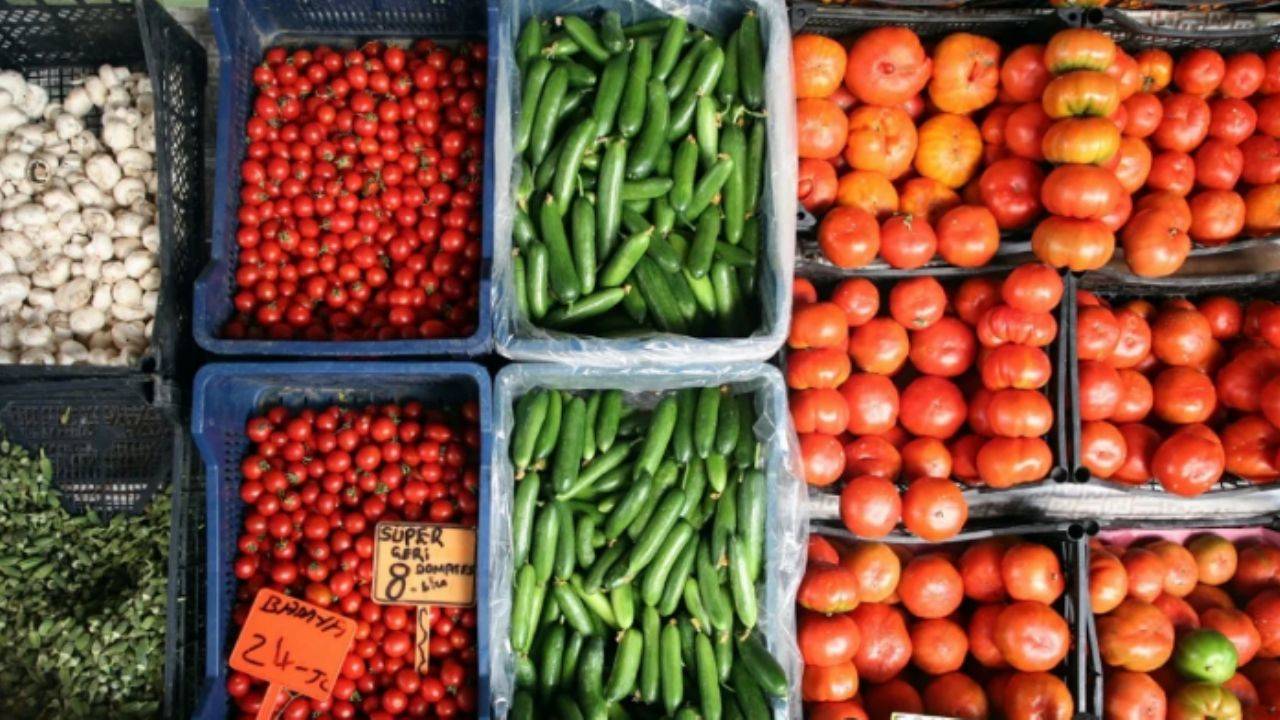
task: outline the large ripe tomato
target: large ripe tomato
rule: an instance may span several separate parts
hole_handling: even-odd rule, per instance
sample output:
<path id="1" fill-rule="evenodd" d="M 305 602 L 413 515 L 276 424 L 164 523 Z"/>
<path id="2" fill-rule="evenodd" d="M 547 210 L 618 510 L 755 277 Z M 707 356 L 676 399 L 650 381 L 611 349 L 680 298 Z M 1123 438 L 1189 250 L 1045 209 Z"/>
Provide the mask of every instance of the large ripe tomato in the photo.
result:
<path id="1" fill-rule="evenodd" d="M 942 618 L 930 618 L 916 621 L 910 628 L 910 634 L 913 650 L 912 662 L 919 669 L 929 675 L 941 675 L 958 671 L 963 664 L 968 653 L 968 638 L 965 630 L 953 620 Z"/>
<path id="2" fill-rule="evenodd" d="M 1066 268 L 1077 272 L 1100 269 L 1111 259 L 1115 246 L 1115 235 L 1106 225 L 1096 220 L 1084 220 L 1055 216 L 1050 216 L 1041 220 L 1033 232 L 1031 240 L 1032 250 L 1037 258 L 1053 267 Z"/>
<path id="3" fill-rule="evenodd" d="M 953 189 L 962 187 L 973 177 L 981 160 L 983 147 L 980 130 L 968 116 L 956 114 L 940 113 L 926 120 L 918 129 L 918 147 L 913 164 L 920 175 L 936 180 Z"/>
<path id="4" fill-rule="evenodd" d="M 1083 116 L 1107 117 L 1117 110 L 1120 103 L 1120 89 L 1116 79 L 1101 71 L 1078 70 L 1055 77 L 1045 89 L 1042 98 L 1042 105 L 1049 116 L 1056 119 Z"/>
<path id="5" fill-rule="evenodd" d="M 959 558 L 958 565 L 964 584 L 965 594 L 968 598 L 980 602 L 1002 602 L 1008 597 L 1001 571 L 1001 563 L 1005 552 L 1017 542 L 1009 538 L 990 538 L 970 543 Z"/>
<path id="6" fill-rule="evenodd" d="M 836 41 L 825 36 L 805 33 L 794 36 L 792 42 L 793 84 L 796 98 L 823 98 L 831 96 L 844 80 L 847 57 L 843 47 Z"/>
<path id="7" fill-rule="evenodd" d="M 1192 219 L 1190 207 L 1184 196 L 1167 190 L 1150 191 L 1143 195 L 1135 205 L 1135 213 L 1150 209 L 1170 211 L 1174 216 L 1173 225 L 1183 231 L 1189 230 Z"/>
<path id="8" fill-rule="evenodd" d="M 954 383 L 945 378 L 925 375 L 915 379 L 901 392 L 901 407 L 899 419 L 903 426 L 913 435 L 947 440 L 954 435 L 965 422 L 967 407 L 964 395 Z"/>
<path id="9" fill-rule="evenodd" d="M 837 182 L 836 205 L 860 208 L 880 220 L 892 215 L 898 208 L 897 192 L 889 178 L 882 174 L 874 171 L 853 170 L 840 176 Z"/>
<path id="10" fill-rule="evenodd" d="M 911 330 L 917 330 L 928 327 L 940 320 L 946 310 L 947 298 L 945 290 L 935 277 L 921 276 L 900 281 L 895 284 L 889 294 L 889 306 L 890 314 L 898 323 Z"/>
<path id="11" fill-rule="evenodd" d="M 1225 73 L 1225 62 L 1220 53 L 1210 48 L 1194 48 L 1183 54 L 1174 66 L 1173 82 L 1182 92 L 1200 96 L 1207 96 L 1213 93 L 1221 83 Z"/>
<path id="12" fill-rule="evenodd" d="M 840 496 L 840 514 L 847 528 L 858 537 L 874 538 L 886 536 L 897 524 L 901 517 L 901 500 L 896 487 L 891 480 L 867 475 L 854 478 L 847 483 Z"/>
<path id="13" fill-rule="evenodd" d="M 1225 468 L 1225 452 L 1222 444 L 1215 432 L 1202 424 L 1186 425 L 1168 437 L 1157 449 L 1152 459 L 1152 474 L 1165 490 L 1186 497 L 1196 496 L 1212 488 L 1222 476 Z"/>
<path id="14" fill-rule="evenodd" d="M 1266 544 L 1249 544 L 1238 548 L 1237 571 L 1230 581 L 1230 589 L 1238 597 L 1250 597 L 1263 590 L 1275 585 L 1280 571 L 1280 549 Z"/>
<path id="15" fill-rule="evenodd" d="M 1126 549 L 1121 559 L 1129 579 L 1128 593 L 1130 597 L 1146 602 L 1152 602 L 1163 593 L 1164 584 L 1167 573 L 1167 569 L 1162 558 L 1153 551 L 1145 547 L 1134 545 Z"/>
<path id="16" fill-rule="evenodd" d="M 1147 186 L 1153 190 L 1170 192 L 1180 196 L 1187 196 L 1195 185 L 1195 167 L 1193 158 L 1185 153 L 1174 151 L 1157 153 L 1153 158 L 1151 170 L 1148 175 Z"/>
<path id="17" fill-rule="evenodd" d="M 1243 717 L 1243 711 L 1239 699 L 1228 690 L 1219 685 L 1203 682 L 1195 682 L 1181 686 L 1169 699 L 1168 720 L 1198 720 L 1233 719 Z"/>
<path id="18" fill-rule="evenodd" d="M 1146 92 L 1139 92 L 1126 99 L 1121 106 L 1126 110 L 1127 120 L 1123 133 L 1128 136 L 1141 139 L 1149 137 L 1158 127 L 1163 116 L 1163 106 L 1159 99 L 1156 95 Z"/>
<path id="19" fill-rule="evenodd" d="M 1280 351 L 1269 347 L 1249 347 L 1241 350 L 1219 370 L 1216 376 L 1216 388 L 1220 401 L 1227 407 L 1246 412 L 1256 412 L 1260 410 L 1262 401 L 1266 396 L 1264 390 L 1270 380 L 1280 373 Z"/>
<path id="20" fill-rule="evenodd" d="M 1264 235 L 1280 232 L 1280 184 L 1273 183 L 1256 187 L 1250 189 L 1245 199 L 1246 210 L 1245 225 L 1249 233 L 1255 235 Z"/>
<path id="21" fill-rule="evenodd" d="M 899 108 L 865 105 L 855 109 L 848 117 L 848 138 L 844 152 L 845 159 L 852 168 L 878 172 L 891 179 L 896 179 L 909 169 L 916 151 L 918 139 L 915 124 L 905 111 Z"/>
<path id="22" fill-rule="evenodd" d="M 1113 232 L 1119 231 L 1128 221 L 1132 212 L 1132 196 L 1127 193 L 1123 193 L 1120 197 L 1115 207 L 1097 220 Z"/>
<path id="23" fill-rule="evenodd" d="M 1145 184 L 1150 173 L 1153 157 L 1149 147 L 1145 141 L 1132 137 L 1123 137 L 1116 153 L 1105 167 L 1113 173 L 1126 193 L 1132 194 L 1138 192 Z"/>
<path id="24" fill-rule="evenodd" d="M 1009 677 L 1003 692 L 1003 706 L 1004 718 L 1025 718 L 1037 720 L 1068 720 L 1074 716 L 1075 708 L 1070 692 L 1063 681 L 1055 675 L 1045 672 L 1036 673 L 1016 673 Z"/>
<path id="25" fill-rule="evenodd" d="M 978 683 L 962 672 L 952 672 L 931 679 L 925 687 L 923 698 L 925 712 L 932 715 L 976 720 L 989 717 L 990 711 L 986 694 Z"/>
<path id="26" fill-rule="evenodd" d="M 995 278 L 988 276 L 977 276 L 964 279 L 956 289 L 952 299 L 953 307 L 956 313 L 964 322 L 976 326 L 985 312 L 1001 303 L 1002 283 Z"/>
<path id="27" fill-rule="evenodd" d="M 1082 422 L 1079 457 L 1081 464 L 1095 477 L 1106 479 L 1110 477 L 1123 465 L 1126 458 L 1126 449 L 1123 435 L 1115 425 L 1105 421 Z"/>
<path id="28" fill-rule="evenodd" d="M 798 435 L 806 483 L 816 487 L 822 487 L 830 485 L 840 478 L 844 470 L 845 456 L 842 446 L 836 437 L 820 433 L 807 433 Z"/>
<path id="29" fill-rule="evenodd" d="M 932 227 L 925 217 L 906 214 L 898 214 L 884 221 L 880 230 L 881 245 L 879 254 L 891 267 L 903 269 L 913 269 L 921 267 L 928 263 L 936 253 L 937 239 Z"/>
<path id="30" fill-rule="evenodd" d="M 1153 408 L 1156 415 L 1165 422 L 1177 424 L 1199 423 L 1207 421 L 1217 407 L 1216 391 L 1212 379 L 1205 373 L 1193 368 L 1175 366 L 1163 369 L 1156 377 L 1153 386 Z"/>
<path id="31" fill-rule="evenodd" d="M 1255 93 L 1261 87 L 1266 71 L 1265 62 L 1257 53 L 1247 52 L 1232 54 L 1226 58 L 1223 78 L 1218 90 L 1223 96 L 1233 99 L 1247 98 Z"/>
<path id="32" fill-rule="evenodd" d="M 1162 666 L 1171 658 L 1174 642 L 1174 628 L 1168 617 L 1152 604 L 1131 598 L 1124 601 L 1110 613 L 1096 618 L 1099 647 L 1104 663 L 1109 666 L 1137 672 L 1149 672 Z"/>
<path id="33" fill-rule="evenodd" d="M 980 479 L 987 485 L 994 488 L 1007 488 L 1026 483 L 1039 481 L 1047 477 L 1053 463 L 1053 455 L 1047 443 L 1041 438 L 1010 438 L 996 437 L 986 441 L 978 451 L 976 461 Z"/>
<path id="34" fill-rule="evenodd" d="M 912 652 L 912 646 L 902 613 L 896 607 L 880 603 L 862 603 L 850 614 L 858 627 L 861 640 L 854 661 L 859 676 L 867 682 L 883 683 L 897 675 L 909 662 Z"/>
<path id="35" fill-rule="evenodd" d="M 1152 349 L 1157 358 L 1168 365 L 1195 366 L 1203 363 L 1212 351 L 1213 345 L 1212 331 L 1207 319 L 1195 309 L 1173 308 L 1161 311 L 1152 324 Z"/>
<path id="36" fill-rule="evenodd" d="M 1166 51 L 1162 49 L 1146 49 L 1135 56 L 1142 79 L 1142 92 L 1157 93 L 1165 88 L 1171 83 L 1174 63 L 1172 56 Z"/>
<path id="37" fill-rule="evenodd" d="M 1191 239 L 1188 233 L 1179 227 L 1179 218 L 1173 211 L 1155 208 L 1147 208 L 1134 215 L 1121 232 L 1121 239 L 1127 265 L 1135 274 L 1145 277 L 1163 277 L 1176 272 L 1185 262 L 1191 250 Z"/>
<path id="38" fill-rule="evenodd" d="M 787 354 L 786 377 L 788 387 L 799 390 L 811 388 L 835 388 L 844 382 L 851 372 L 852 366 L 849 354 L 838 349 L 830 348 L 796 351 Z"/>
<path id="39" fill-rule="evenodd" d="M 1211 532 L 1196 534 L 1187 540 L 1186 546 L 1196 560 L 1198 571 L 1198 582 L 1212 586 L 1222 585 L 1233 578 L 1238 566 L 1238 554 L 1234 544 L 1222 536 Z"/>
<path id="40" fill-rule="evenodd" d="M 986 414 L 990 429 L 993 434 L 1003 437 L 1040 437 L 1048 433 L 1053 424 L 1053 409 L 1047 397 L 1037 390 L 1004 389 L 993 392 L 986 408 Z"/>
<path id="41" fill-rule="evenodd" d="M 1243 667 L 1251 662 L 1261 647 L 1262 639 L 1251 617 L 1246 613 L 1233 608 L 1210 607 L 1200 613 L 1201 627 L 1219 631 L 1230 640 L 1236 649 L 1239 666 Z"/>
<path id="42" fill-rule="evenodd" d="M 863 603 L 882 603 L 895 595 L 901 570 L 901 560 L 890 546 L 881 542 L 855 542 L 839 562 L 857 577 L 859 594 Z"/>
<path id="43" fill-rule="evenodd" d="M 996 643 L 995 633 L 996 623 L 1001 613 L 1007 605 L 996 603 L 978 605 L 970 616 L 968 628 L 970 650 L 975 659 L 984 667 L 996 669 L 1008 668 L 1008 664 Z"/>
<path id="44" fill-rule="evenodd" d="M 924 711 L 923 701 L 920 695 L 912 685 L 903 679 L 895 678 L 885 683 L 867 687 L 864 696 L 864 701 L 870 717 L 886 720 L 896 713 L 920 713 Z"/>
<path id="45" fill-rule="evenodd" d="M 913 616 L 919 618 L 940 618 L 948 616 L 958 608 L 964 597 L 964 586 L 962 577 L 952 562 L 942 554 L 931 553 L 916 556 L 908 561 L 902 570 L 898 588 L 898 593 L 905 608 Z"/>
<path id="46" fill-rule="evenodd" d="M 932 226 L 948 210 L 959 205 L 962 201 L 959 195 L 951 188 L 934 179 L 926 177 L 913 177 L 902 183 L 899 195 L 899 207 L 902 214 L 918 218 L 923 218 Z"/>
<path id="47" fill-rule="evenodd" d="M 999 248 L 999 230 L 994 214 L 985 207 L 976 205 L 961 205 L 946 212 L 937 223 L 936 229 L 938 254 L 949 263 L 958 267 L 981 267 L 992 260 Z"/>
<path id="48" fill-rule="evenodd" d="M 1246 220 L 1246 204 L 1243 198 L 1233 190 L 1211 190 L 1202 190 L 1191 197 L 1189 203 L 1192 213 L 1192 222 L 1189 232 L 1192 239 L 1203 245 L 1222 245 L 1235 238 L 1243 230 Z"/>
<path id="49" fill-rule="evenodd" d="M 841 702 L 811 703 L 807 708 L 807 717 L 811 720 L 870 720 L 861 703 L 854 701 L 843 701 Z"/>
<path id="50" fill-rule="evenodd" d="M 1078 399 L 1080 419 L 1084 421 L 1105 420 L 1111 418 L 1119 404 L 1123 389 L 1118 370 L 1103 361 L 1093 360 L 1081 360 L 1078 365 Z"/>
<path id="51" fill-rule="evenodd" d="M 1181 544 L 1167 540 L 1157 540 L 1147 545 L 1147 549 L 1156 554 L 1161 560 L 1164 566 L 1163 591 L 1166 595 L 1179 598 L 1187 596 L 1194 588 L 1198 580 L 1198 567 L 1194 556 Z"/>
<path id="52" fill-rule="evenodd" d="M 825 98 L 812 97 L 796 100 L 796 123 L 797 151 L 800 158 L 809 158 L 829 160 L 838 156 L 843 148 L 848 137 L 848 118 L 837 104 Z"/>
<path id="53" fill-rule="evenodd" d="M 798 199 L 803 207 L 811 213 L 823 213 L 834 203 L 837 185 L 837 174 L 831 163 L 825 160 L 801 158 L 798 167 Z"/>
<path id="54" fill-rule="evenodd" d="M 849 344 L 849 353 L 858 367 L 866 372 L 892 376 L 907 360 L 909 350 L 909 342 L 907 330 L 891 317 L 876 317 L 853 330 Z"/>
<path id="55" fill-rule="evenodd" d="M 896 480 L 901 470 L 901 457 L 896 447 L 882 436 L 865 436 L 845 444 L 846 476 L 853 477 L 868 475 Z"/>
<path id="56" fill-rule="evenodd" d="M 861 102 L 874 105 L 893 106 L 906 102 L 923 90 L 928 83 L 932 70 L 932 61 L 926 54 L 917 35 L 907 27 L 892 26 L 877 28 L 863 34 L 850 47 L 844 84 Z"/>
<path id="57" fill-rule="evenodd" d="M 1084 220 L 1097 220 L 1113 208 L 1125 192 L 1113 173 L 1109 170 L 1088 165 L 1062 165 L 1048 174 L 1041 189 L 1041 199 L 1046 210 L 1053 214 L 1068 218 L 1078 218 Z"/>
<path id="58" fill-rule="evenodd" d="M 1057 32 L 1050 40 L 1045 49 L 1044 61 L 1050 72 L 1060 74 L 1075 70 L 1090 70 L 1103 71 L 1113 63 L 1117 48 L 1113 40 L 1101 32 L 1089 29 L 1077 29 L 1073 28 Z"/>
<path id="59" fill-rule="evenodd" d="M 1030 224 L 1041 212 L 1040 194 L 1044 175 L 1038 165 L 1024 158 L 1014 157 L 997 161 L 986 168 L 979 179 L 979 190 L 983 205 L 992 211 L 1000 230 L 1019 229 Z"/>
<path id="60" fill-rule="evenodd" d="M 1163 118 L 1152 139 L 1156 146 L 1164 150 L 1171 150 L 1188 153 L 1194 150 L 1207 137 L 1211 114 L 1208 104 L 1203 98 L 1188 94 L 1172 94 L 1163 99 Z"/>
<path id="61" fill-rule="evenodd" d="M 1241 178 L 1244 182 L 1255 185 L 1265 185 L 1274 183 L 1280 180 L 1280 141 L 1265 134 L 1254 134 L 1242 141 L 1239 146 L 1243 156 Z"/>
<path id="62" fill-rule="evenodd" d="M 1255 596 L 1249 602 L 1245 610 L 1255 627 L 1261 639 L 1261 643 L 1257 655 L 1263 658 L 1273 658 L 1280 657 L 1280 590 L 1272 589 L 1266 589 Z"/>
<path id="63" fill-rule="evenodd" d="M 1166 694 L 1159 684 L 1146 673 L 1118 670 L 1106 673 L 1104 714 L 1107 720 L 1163 720 L 1166 716 Z"/>
<path id="64" fill-rule="evenodd" d="M 967 33 L 952 33 L 938 43 L 933 50 L 933 74 L 928 87 L 930 101 L 943 112 L 962 114 L 971 113 L 988 105 L 996 99 L 1000 78 L 1000 45 L 989 38 Z"/>
<path id="65" fill-rule="evenodd" d="M 903 496 L 903 523 L 909 531 L 926 540 L 940 542 L 956 535 L 963 527 L 968 515 L 967 501 L 958 487 L 948 479 L 927 477 L 912 480 Z"/>
<path id="66" fill-rule="evenodd" d="M 974 332 L 969 325 L 954 317 L 944 317 L 925 329 L 911 331 L 909 356 L 914 367 L 922 373 L 950 378 L 960 376 L 972 366 L 977 355 L 977 342 Z"/>
<path id="67" fill-rule="evenodd" d="M 1144 483 L 1152 478 L 1151 463 L 1155 452 L 1163 438 L 1156 430 L 1142 423 L 1126 423 L 1118 426 L 1125 440 L 1126 453 L 1125 462 L 1118 471 L 1112 476 L 1113 480 L 1135 485 Z"/>
<path id="68" fill-rule="evenodd" d="M 1008 343 L 1015 343 L 1038 347 L 1042 347 L 1051 343 L 1057 337 L 1057 321 L 1051 313 L 1033 313 L 1022 311 L 1005 304 L 1000 304 L 992 307 L 983 313 L 978 322 L 977 327 L 979 342 L 986 347 L 996 347 Z"/>
<path id="69" fill-rule="evenodd" d="M 848 615 L 841 614 L 827 615 L 802 609 L 797 619 L 797 639 L 805 665 L 826 667 L 851 662 L 859 647 L 860 635 L 857 625 Z"/>
<path id="70" fill-rule="evenodd" d="M 1130 97 L 1142 89 L 1143 79 L 1137 62 L 1134 58 L 1121 48 L 1117 47 L 1116 55 L 1111 65 L 1106 68 L 1105 72 L 1110 76 L 1115 79 L 1119 87 L 1120 97 L 1122 101 Z"/>
<path id="71" fill-rule="evenodd" d="M 1079 307 L 1077 311 L 1076 343 L 1078 359 L 1108 361 L 1116 348 L 1120 335 L 1120 325 L 1114 312 L 1109 308 L 1098 305 Z"/>
<path id="72" fill-rule="evenodd" d="M 1015 600 L 1028 600 L 1051 604 L 1065 591 L 1065 579 L 1057 554 L 1047 546 L 1031 542 L 1021 542 L 1007 549 L 1001 560 L 1001 575 L 1009 596 Z"/>
<path id="73" fill-rule="evenodd" d="M 1022 672 L 1041 672 L 1054 669 L 1065 657 L 1070 647 L 1070 634 L 1066 621 L 1051 607 L 1037 601 L 1017 601 L 1006 606 L 997 617 L 995 627 L 995 642 L 1005 660 L 1014 668 Z"/>
<path id="74" fill-rule="evenodd" d="M 806 666 L 802 681 L 802 698 L 807 702 L 839 702 L 848 700 L 857 694 L 859 683 L 859 675 L 852 662 L 847 661 L 829 666 Z"/>
<path id="75" fill-rule="evenodd" d="M 787 346 L 795 349 L 812 348 L 846 348 L 848 336 L 845 312 L 841 307 L 832 302 L 818 302 L 795 308 L 792 314 L 792 322 Z"/>
<path id="76" fill-rule="evenodd" d="M 830 614 L 847 612 L 858 607 L 857 580 L 847 569 L 836 563 L 810 562 L 806 569 L 798 590 L 796 602 L 803 608 L 819 613 Z"/>
<path id="77" fill-rule="evenodd" d="M 889 376 L 869 373 L 855 373 L 838 389 L 848 408 L 849 417 L 847 431 L 855 435 L 876 435 L 888 432 L 896 425 L 899 414 L 899 392 Z"/>
<path id="78" fill-rule="evenodd" d="M 1047 384 L 1052 372 L 1052 366 L 1048 355 L 1043 349 L 1016 344 L 1006 344 L 992 349 L 984 355 L 980 363 L 982 380 L 985 387 L 991 390 L 998 390 L 1009 388 L 1036 390 Z"/>
<path id="79" fill-rule="evenodd" d="M 866 265 L 874 259 L 879 250 L 879 226 L 874 216 L 862 208 L 841 206 L 831 209 L 821 220 L 818 230 L 818 241 L 824 255 L 834 264 L 843 268 L 858 268 Z"/>
<path id="80" fill-rule="evenodd" d="M 807 433 L 818 432 L 826 434 L 835 435 L 845 431 L 848 424 L 849 409 L 847 403 L 838 390 L 823 388 L 808 389 L 795 391 L 790 394 L 789 407 L 795 428 L 798 433 Z"/>
<path id="81" fill-rule="evenodd" d="M 1226 457 L 1226 471 L 1257 483 L 1273 482 L 1280 477 L 1280 468 L 1276 463 L 1277 458 L 1276 451 L 1280 444 L 1280 430 L 1265 418 L 1254 415 L 1245 415 L 1221 430 L 1221 439 Z"/>
<path id="82" fill-rule="evenodd" d="M 841 307 L 845 314 L 847 325 L 851 327 L 857 327 L 864 324 L 876 316 L 880 306 L 879 292 L 873 283 L 865 278 L 849 278 L 840 282 L 833 290 L 830 297 L 830 301 Z"/>
<path id="83" fill-rule="evenodd" d="M 1243 166 L 1243 153 L 1233 142 L 1213 137 L 1206 139 L 1195 152 L 1196 180 L 1202 187 L 1220 190 L 1230 190 L 1235 186 L 1242 172 Z"/>
<path id="84" fill-rule="evenodd" d="M 1127 596 L 1128 588 L 1128 575 L 1123 565 L 1115 555 L 1105 550 L 1095 549 L 1091 550 L 1089 570 L 1089 582 L 1091 606 L 1096 615 L 1106 614 L 1120 604 Z"/>
<path id="85" fill-rule="evenodd" d="M 1119 423 L 1138 422 L 1146 419 L 1154 404 L 1154 390 L 1150 381 L 1145 375 L 1131 368 L 1119 368 L 1118 372 L 1121 383 L 1121 390 L 1120 399 L 1110 417 L 1113 422 Z"/>
<path id="86" fill-rule="evenodd" d="M 1056 164 L 1102 164 L 1111 159 L 1119 148 L 1121 137 L 1119 129 L 1110 119 L 1097 117 L 1082 117 L 1057 120 L 1045 131 L 1041 144 L 1041 149 L 1044 159 Z"/>
<path id="87" fill-rule="evenodd" d="M 1048 116 L 1039 102 L 1028 102 L 1012 110 L 1005 122 L 1004 131 L 1004 143 L 1014 155 L 1028 160 L 1039 161 L 1044 160 L 1043 140 L 1050 127 L 1055 124 L 1053 119 Z"/>
<path id="88" fill-rule="evenodd" d="M 1211 118 L 1209 129 L 1209 136 L 1237 145 L 1252 136 L 1257 124 L 1257 112 L 1249 102 L 1236 98 L 1214 98 L 1210 103 Z"/>
<path id="89" fill-rule="evenodd" d="M 1035 263 L 1028 263 L 1015 268 L 1006 278 L 1001 286 L 1001 296 L 1008 305 L 1027 312 L 1048 312 L 1056 308 L 1062 297 L 1063 291 L 1063 281 L 1060 273 L 1043 264 Z"/>
<path id="90" fill-rule="evenodd" d="M 1021 103 L 1039 100 L 1040 96 L 1052 77 L 1044 61 L 1044 45 L 1023 45 L 1012 51 L 1005 59 L 1000 71 L 1000 87 L 1004 97 L 1009 101 Z"/>

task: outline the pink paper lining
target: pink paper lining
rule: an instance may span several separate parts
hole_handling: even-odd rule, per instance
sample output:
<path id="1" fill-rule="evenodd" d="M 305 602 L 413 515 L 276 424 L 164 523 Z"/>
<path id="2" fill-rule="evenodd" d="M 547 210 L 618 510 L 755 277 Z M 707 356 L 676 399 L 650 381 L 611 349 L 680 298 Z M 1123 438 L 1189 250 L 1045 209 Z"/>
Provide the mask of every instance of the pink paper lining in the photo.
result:
<path id="1" fill-rule="evenodd" d="M 1244 540 L 1261 539 L 1268 544 L 1280 547 L 1280 532 L 1262 527 L 1249 527 L 1247 528 L 1198 528 L 1140 529 L 1122 529 L 1106 530 L 1099 533 L 1097 537 L 1105 543 L 1122 547 L 1127 547 L 1137 540 L 1155 537 L 1171 540 L 1183 545 L 1187 538 L 1198 534 L 1215 533 L 1233 542 Z"/>

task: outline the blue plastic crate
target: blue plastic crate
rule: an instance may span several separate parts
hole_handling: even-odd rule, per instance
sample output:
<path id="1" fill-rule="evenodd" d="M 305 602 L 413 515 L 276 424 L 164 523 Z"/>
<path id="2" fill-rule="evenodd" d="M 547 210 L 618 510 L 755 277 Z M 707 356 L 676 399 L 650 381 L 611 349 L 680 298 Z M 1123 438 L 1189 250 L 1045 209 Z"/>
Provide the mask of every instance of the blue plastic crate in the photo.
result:
<path id="1" fill-rule="evenodd" d="M 193 332 L 196 340 L 205 350 L 222 355 L 320 357 L 429 356 L 475 357 L 486 353 L 491 345 L 490 268 L 493 248 L 489 232 L 483 232 L 477 324 L 472 336 L 423 340 L 366 341 L 241 340 L 220 337 L 221 326 L 232 316 L 237 245 L 235 235 L 239 205 L 240 168 L 246 149 L 245 128 L 252 102 L 252 71 L 267 48 L 275 45 L 328 43 L 350 45 L 372 38 L 484 39 L 486 32 L 485 7 L 474 0 L 212 0 L 210 14 L 221 60 L 217 117 L 216 172 L 212 211 L 211 260 L 195 283 Z M 489 82 L 486 89 L 486 149 L 492 148 L 493 86 Z M 484 187 L 490 186 L 493 173 L 493 152 L 485 152 Z M 486 226 L 491 215 L 488 193 L 484 193 L 484 215 Z"/>
<path id="2" fill-rule="evenodd" d="M 193 717 L 203 720 L 222 720 L 228 716 L 229 704 L 225 688 L 230 619 L 236 582 L 230 571 L 244 506 L 239 497 L 240 463 L 249 443 L 243 431 L 249 416 L 265 407 L 281 404 L 292 407 L 418 400 L 429 407 L 475 400 L 479 405 L 481 434 L 479 507 L 489 506 L 489 468 L 492 443 L 491 418 L 491 380 L 487 371 L 477 364 L 461 362 L 405 362 L 354 364 L 347 362 L 209 364 L 200 370 L 195 379 L 192 418 L 192 435 L 204 461 L 206 473 L 206 594 L 205 673 L 200 703 Z M 488 613 L 484 592 L 487 586 L 489 531 L 487 514 L 481 511 L 478 521 L 477 555 L 478 667 L 477 701 L 481 720 L 489 718 L 488 646 L 486 633 Z"/>

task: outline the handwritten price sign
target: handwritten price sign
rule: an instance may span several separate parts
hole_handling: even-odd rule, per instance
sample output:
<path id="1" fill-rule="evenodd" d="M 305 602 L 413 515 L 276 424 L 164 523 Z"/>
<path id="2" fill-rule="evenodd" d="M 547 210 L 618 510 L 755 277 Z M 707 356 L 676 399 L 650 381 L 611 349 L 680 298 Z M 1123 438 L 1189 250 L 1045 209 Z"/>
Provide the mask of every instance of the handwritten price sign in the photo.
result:
<path id="1" fill-rule="evenodd" d="M 373 601 L 382 604 L 470 606 L 475 604 L 476 534 L 475 529 L 458 526 L 400 522 L 382 522 L 377 525 L 375 535 Z"/>
<path id="2" fill-rule="evenodd" d="M 281 690 L 288 690 L 318 700 L 330 698 L 335 679 L 355 637 L 357 626 L 355 621 L 323 608 L 269 589 L 261 589 L 258 594 L 232 651 L 229 663 L 230 667 L 269 682 L 270 686 L 264 700 L 259 718 L 268 717 Z"/>

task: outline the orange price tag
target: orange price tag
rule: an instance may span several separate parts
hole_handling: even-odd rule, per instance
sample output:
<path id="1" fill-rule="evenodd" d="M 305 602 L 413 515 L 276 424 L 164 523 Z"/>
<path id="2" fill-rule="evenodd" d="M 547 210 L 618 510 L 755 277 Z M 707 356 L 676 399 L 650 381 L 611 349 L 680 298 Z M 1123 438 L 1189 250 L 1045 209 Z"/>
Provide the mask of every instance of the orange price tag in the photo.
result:
<path id="1" fill-rule="evenodd" d="M 329 699 L 343 662 L 355 637 L 357 624 L 354 620 L 307 602 L 265 588 L 259 591 L 230 656 L 229 667 L 269 682 L 270 686 L 264 698 L 258 719 L 269 717 L 281 691 L 288 690 L 318 700 Z"/>

